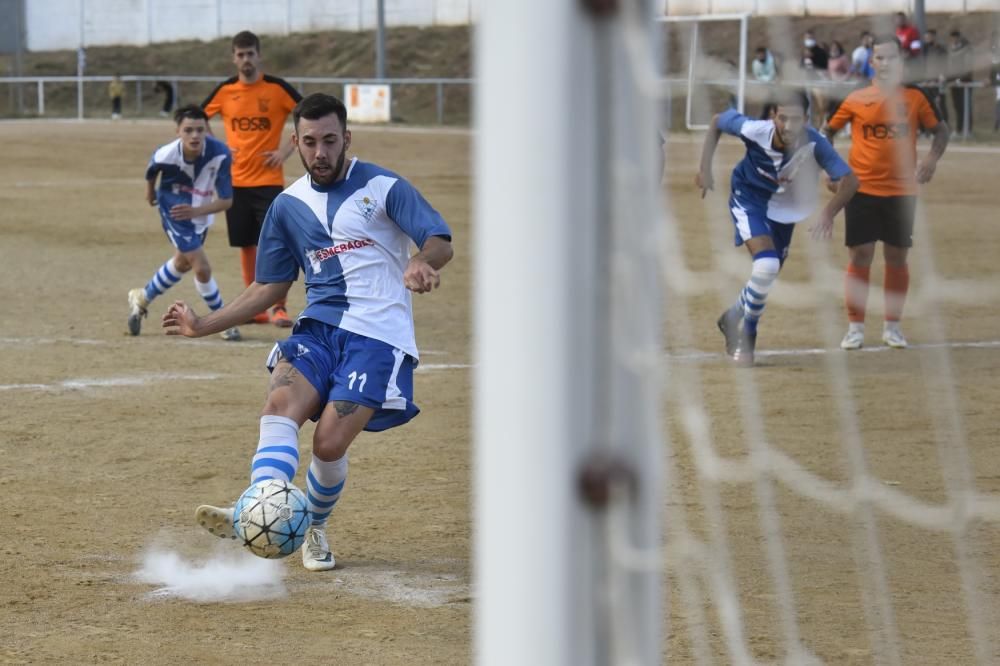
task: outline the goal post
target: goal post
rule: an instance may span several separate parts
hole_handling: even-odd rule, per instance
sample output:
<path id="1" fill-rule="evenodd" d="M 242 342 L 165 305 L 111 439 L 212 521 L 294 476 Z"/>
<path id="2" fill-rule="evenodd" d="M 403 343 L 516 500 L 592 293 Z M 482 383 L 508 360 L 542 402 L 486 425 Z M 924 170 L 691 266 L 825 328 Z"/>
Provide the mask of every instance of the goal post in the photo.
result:
<path id="1" fill-rule="evenodd" d="M 661 566 L 634 566 L 632 551 L 650 554 L 660 564 L 660 470 L 659 369 L 660 291 L 658 258 L 658 122 L 655 101 L 638 94 L 628 51 L 632 34 L 651 44 L 655 30 L 648 2 L 572 1 L 506 0 L 485 5 L 477 28 L 475 308 L 475 646 L 477 663 L 484 665 L 534 664 L 584 666 L 614 663 L 659 664 L 662 646 Z M 509 48 L 514 33 L 520 46 Z"/>
<path id="2" fill-rule="evenodd" d="M 690 30 L 687 54 L 685 89 L 685 125 L 688 130 L 703 130 L 708 128 L 708 123 L 702 118 L 696 117 L 695 100 L 702 95 L 700 86 L 709 85 L 735 88 L 736 107 L 741 113 L 745 112 L 746 104 L 748 49 L 749 13 L 728 13 L 669 16 L 658 16 L 654 20 L 662 26 L 677 26 L 690 23 Z M 706 22 L 722 22 L 725 21 L 739 21 L 738 70 L 733 79 L 721 77 L 717 74 L 711 75 L 706 79 L 698 69 L 701 62 L 700 25 Z M 677 81 L 667 72 L 668 85 Z"/>

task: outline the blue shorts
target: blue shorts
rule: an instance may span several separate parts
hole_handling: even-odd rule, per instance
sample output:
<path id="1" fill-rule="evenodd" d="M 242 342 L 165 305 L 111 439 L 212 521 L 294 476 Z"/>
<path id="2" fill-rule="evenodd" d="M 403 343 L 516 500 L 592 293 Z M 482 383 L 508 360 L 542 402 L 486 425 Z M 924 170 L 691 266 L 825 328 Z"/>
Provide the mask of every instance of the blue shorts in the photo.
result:
<path id="1" fill-rule="evenodd" d="M 207 233 L 207 228 L 198 229 L 195 224 L 187 220 L 181 221 L 174 220 L 161 210 L 160 214 L 162 227 L 171 243 L 182 253 L 194 251 L 202 247 Z"/>
<path id="2" fill-rule="evenodd" d="M 376 432 L 405 424 L 419 413 L 419 409 L 413 402 L 413 373 L 418 361 L 412 357 L 386 343 L 351 332 L 313 319 L 303 318 L 298 321 L 289 337 L 276 343 L 268 358 L 267 367 L 271 371 L 282 358 L 289 361 L 310 383 L 318 392 L 324 401 L 323 406 L 332 401 L 345 401 L 372 408 L 376 411 L 364 429 Z M 318 421 L 323 408 L 310 418 Z"/>
<path id="3" fill-rule="evenodd" d="M 754 237 L 767 236 L 771 238 L 781 263 L 787 258 L 795 224 L 777 222 L 767 218 L 766 207 L 750 204 L 731 196 L 729 202 L 731 217 L 735 227 L 735 245 L 739 246 Z"/>

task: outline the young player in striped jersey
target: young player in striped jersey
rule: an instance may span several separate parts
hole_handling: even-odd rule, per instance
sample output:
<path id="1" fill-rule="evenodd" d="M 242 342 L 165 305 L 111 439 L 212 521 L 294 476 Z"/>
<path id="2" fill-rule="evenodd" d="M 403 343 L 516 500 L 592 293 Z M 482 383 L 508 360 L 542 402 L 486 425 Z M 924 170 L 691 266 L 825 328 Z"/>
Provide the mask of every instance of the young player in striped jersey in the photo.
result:
<path id="1" fill-rule="evenodd" d="M 815 238 L 827 238 L 831 235 L 834 217 L 847 203 L 857 189 L 857 179 L 825 138 L 807 124 L 808 100 L 804 94 L 785 90 L 775 103 L 769 120 L 753 120 L 731 109 L 714 117 L 704 142 L 700 170 L 695 179 L 704 196 L 706 191 L 713 188 L 712 161 L 721 133 L 728 133 L 740 138 L 746 146 L 746 154 L 733 170 L 731 180 L 730 212 L 735 228 L 735 245 L 746 245 L 752 259 L 750 278 L 740 292 L 736 303 L 719 317 L 717 324 L 725 338 L 726 352 L 740 365 L 753 366 L 758 322 L 763 313 L 767 297 L 787 256 L 795 225 L 810 216 L 818 204 L 818 182 L 820 168 L 837 184 L 837 192 L 820 212 L 819 219 L 812 229 Z"/>
<path id="2" fill-rule="evenodd" d="M 184 273 L 194 269 L 196 288 L 210 309 L 217 310 L 224 305 L 203 245 L 208 229 L 213 223 L 215 213 L 228 209 L 232 203 L 231 154 L 224 144 L 207 135 L 207 116 L 198 106 L 190 105 L 179 108 L 174 115 L 178 138 L 154 151 L 146 171 L 146 198 L 151 206 L 158 206 L 163 229 L 175 249 L 175 254 L 156 271 L 145 287 L 129 290 L 128 297 L 130 311 L 127 323 L 129 332 L 134 336 L 140 334 L 141 320 L 146 316 L 150 302 L 181 280 Z M 222 338 L 232 341 L 240 340 L 239 328 L 233 327 L 222 332 Z"/>
<path id="3" fill-rule="evenodd" d="M 331 570 L 335 563 L 323 527 L 347 480 L 347 448 L 362 430 L 379 431 L 405 424 L 420 411 L 413 402 L 413 372 L 417 362 L 410 292 L 426 293 L 440 285 L 439 270 L 452 258 L 451 233 L 443 219 L 405 179 L 376 165 L 345 157 L 352 138 L 346 127 L 347 109 L 339 99 L 319 93 L 306 97 L 293 111 L 294 141 L 307 174 L 280 194 L 269 209 L 259 243 L 255 282 L 224 309 L 199 318 L 185 303 L 176 302 L 162 319 L 168 334 L 198 337 L 217 332 L 241 321 L 286 292 L 301 271 L 304 275 L 307 304 L 290 336 L 276 344 L 267 362 L 272 372 L 267 400 L 260 421 L 260 439 L 251 467 L 251 482 L 274 477 L 290 482 L 298 468 L 298 432 L 307 419 L 317 420 L 305 488 L 313 520 L 303 548 L 303 565 L 310 570 Z M 233 537 L 233 510 L 205 505 L 196 510 L 197 521 L 218 536 Z M 419 251 L 410 257 L 410 247 L 415 244 Z"/>
<path id="4" fill-rule="evenodd" d="M 850 253 L 845 282 L 849 326 L 840 346 L 848 350 L 860 349 L 864 343 L 864 325 L 869 286 L 869 276 L 877 242 L 882 240 L 885 265 L 884 286 L 885 309 L 882 341 L 892 348 L 906 348 L 907 342 L 899 326 L 909 283 L 907 258 L 912 242 L 918 184 L 928 183 L 934 175 L 937 162 L 947 147 L 950 132 L 933 103 L 920 88 L 903 85 L 903 51 L 900 43 L 892 34 L 875 38 L 871 61 L 875 74 L 871 85 L 849 94 L 831 116 L 823 132 L 832 140 L 838 131 L 850 122 L 852 141 L 848 160 L 860 180 L 859 192 L 846 207 L 846 244 Z M 922 161 L 917 161 L 916 140 L 920 129 L 933 133 L 932 147 Z"/>

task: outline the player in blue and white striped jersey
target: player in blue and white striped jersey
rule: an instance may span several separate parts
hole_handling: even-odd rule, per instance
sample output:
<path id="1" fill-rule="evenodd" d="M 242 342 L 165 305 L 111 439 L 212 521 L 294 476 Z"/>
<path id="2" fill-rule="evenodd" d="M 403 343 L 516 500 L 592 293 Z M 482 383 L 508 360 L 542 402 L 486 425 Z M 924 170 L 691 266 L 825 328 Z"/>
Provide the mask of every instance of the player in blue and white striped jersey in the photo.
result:
<path id="1" fill-rule="evenodd" d="M 845 207 L 858 188 L 857 178 L 824 137 L 808 124 L 808 98 L 802 93 L 786 89 L 771 107 L 770 118 L 755 121 L 731 109 L 714 116 L 704 142 L 700 168 L 695 180 L 704 197 L 707 190 L 713 189 L 712 159 L 721 134 L 728 133 L 741 139 L 746 147 L 745 157 L 732 170 L 729 206 L 735 229 L 735 246 L 745 245 L 752 257 L 751 274 L 734 305 L 721 315 L 717 325 L 725 337 L 727 353 L 740 365 L 753 366 L 758 322 L 764 310 L 767 297 L 787 256 L 795 225 L 811 215 L 819 203 L 819 170 L 825 171 L 836 190 L 834 195 L 821 210 L 818 221 L 811 229 L 815 238 L 825 239 L 831 236 L 834 216 Z"/>
<path id="2" fill-rule="evenodd" d="M 226 145 L 207 134 L 207 115 L 195 105 L 180 107 L 174 114 L 178 138 L 156 149 L 146 169 L 146 198 L 150 205 L 158 207 L 163 229 L 175 249 L 175 254 L 156 271 L 145 287 L 130 290 L 128 296 L 130 311 L 127 324 L 130 334 L 138 335 L 150 302 L 180 281 L 184 273 L 194 269 L 196 289 L 212 310 L 221 309 L 223 302 L 203 245 L 208 228 L 213 224 L 213 214 L 227 209 L 232 205 L 231 154 Z M 239 340 L 241 335 L 235 326 L 223 332 L 223 339 Z"/>
<path id="3" fill-rule="evenodd" d="M 176 302 L 162 319 L 168 334 L 198 337 L 219 331 L 249 317 L 285 295 L 300 271 L 304 275 L 307 303 L 290 336 L 276 345 L 267 362 L 272 376 L 260 426 L 258 447 L 251 466 L 251 482 L 274 477 L 290 482 L 298 471 L 298 430 L 307 419 L 317 420 L 305 485 L 312 521 L 303 550 L 303 566 L 314 571 L 333 569 L 335 562 L 325 534 L 325 523 L 347 480 L 347 448 L 362 430 L 379 431 L 405 424 L 420 411 L 413 402 L 413 373 L 417 360 L 410 292 L 426 293 L 440 285 L 439 271 L 453 256 L 450 227 L 411 184 L 396 174 L 373 164 L 345 158 L 352 138 L 346 127 L 346 108 L 338 98 L 316 93 L 302 100 L 293 112 L 293 142 L 308 173 L 278 196 L 268 210 L 258 244 L 255 281 L 226 308 L 198 318 L 187 304 Z M 234 534 L 232 510 L 206 505 L 197 508 L 195 519 L 213 533 L 227 538 Z M 413 244 L 419 251 L 410 256 Z"/>

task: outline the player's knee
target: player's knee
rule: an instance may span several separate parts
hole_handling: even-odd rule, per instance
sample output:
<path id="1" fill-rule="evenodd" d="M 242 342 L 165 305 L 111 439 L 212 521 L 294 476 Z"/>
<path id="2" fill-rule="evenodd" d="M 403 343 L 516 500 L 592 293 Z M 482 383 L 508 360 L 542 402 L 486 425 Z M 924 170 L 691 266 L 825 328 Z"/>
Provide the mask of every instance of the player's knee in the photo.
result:
<path id="1" fill-rule="evenodd" d="M 778 257 L 767 256 L 767 257 L 754 258 L 752 266 L 752 275 L 760 280 L 769 282 L 774 280 L 778 275 L 781 268 L 781 262 Z"/>
<path id="2" fill-rule="evenodd" d="M 351 441 L 343 436 L 339 433 L 322 433 L 318 427 L 314 434 L 313 445 L 313 452 L 316 457 L 326 462 L 332 462 L 340 459 L 346 454 Z"/>
<path id="3" fill-rule="evenodd" d="M 192 264 L 189 258 L 183 254 L 178 254 L 174 259 L 174 264 L 177 270 L 182 273 L 186 273 L 190 271 L 192 267 Z"/>

